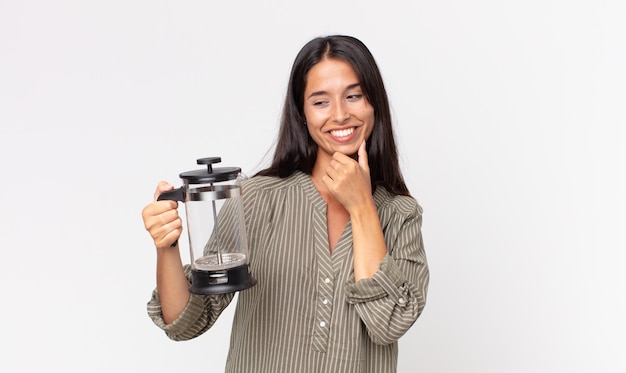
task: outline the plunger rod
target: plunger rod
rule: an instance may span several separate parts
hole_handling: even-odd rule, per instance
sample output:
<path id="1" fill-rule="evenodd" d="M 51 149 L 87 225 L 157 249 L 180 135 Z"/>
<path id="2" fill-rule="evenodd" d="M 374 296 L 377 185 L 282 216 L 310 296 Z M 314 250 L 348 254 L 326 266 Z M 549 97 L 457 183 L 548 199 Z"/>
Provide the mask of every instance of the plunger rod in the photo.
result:
<path id="1" fill-rule="evenodd" d="M 219 233 L 219 229 L 217 217 L 216 205 L 215 200 L 212 200 L 212 205 L 214 218 L 215 226 L 214 226 L 217 244 L 217 253 L 216 255 L 218 264 L 222 265 L 221 247 L 221 243 Z"/>

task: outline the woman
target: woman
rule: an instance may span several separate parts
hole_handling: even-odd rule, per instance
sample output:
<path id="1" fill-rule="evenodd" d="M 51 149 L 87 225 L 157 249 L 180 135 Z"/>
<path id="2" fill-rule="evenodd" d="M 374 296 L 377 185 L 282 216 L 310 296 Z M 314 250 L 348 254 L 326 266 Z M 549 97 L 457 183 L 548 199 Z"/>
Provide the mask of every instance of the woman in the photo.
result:
<path id="1" fill-rule="evenodd" d="M 357 39 L 345 35 L 313 39 L 299 52 L 292 68 L 276 149 L 271 165 L 243 184 L 243 196 L 251 269 L 258 282 L 256 287 L 240 292 L 234 318 L 226 372 L 395 372 L 397 364 L 397 341 L 418 318 L 425 304 L 429 275 L 421 234 L 421 208 L 409 194 L 399 168 L 387 96 L 379 70 L 369 50 Z M 192 339 L 209 329 L 234 295 L 202 296 L 189 294 L 188 268 L 182 265 L 177 245 L 170 247 L 180 236 L 183 227 L 174 201 L 160 201 L 149 204 L 143 211 L 144 222 L 157 247 L 157 287 L 148 305 L 149 316 L 174 340 Z M 155 196 L 173 187 L 162 181 L 157 188 Z"/>

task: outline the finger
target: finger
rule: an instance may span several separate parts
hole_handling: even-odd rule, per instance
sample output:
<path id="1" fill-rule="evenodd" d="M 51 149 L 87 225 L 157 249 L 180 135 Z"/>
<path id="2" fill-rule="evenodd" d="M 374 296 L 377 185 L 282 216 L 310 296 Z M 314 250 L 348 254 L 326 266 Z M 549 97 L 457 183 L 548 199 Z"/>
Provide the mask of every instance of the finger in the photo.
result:
<path id="1" fill-rule="evenodd" d="M 335 170 L 337 171 L 341 169 L 344 165 L 345 164 L 340 161 L 335 159 L 331 159 L 330 163 L 329 161 L 329 165 L 327 168 L 327 172 L 331 170 Z"/>
<path id="2" fill-rule="evenodd" d="M 172 244 L 176 242 L 180 238 L 182 231 L 182 222 L 177 220 L 169 224 L 162 227 L 158 230 L 154 232 L 153 238 L 156 246 L 162 248 L 167 248 L 172 247 Z"/>
<path id="3" fill-rule="evenodd" d="M 325 177 L 329 179 L 329 181 L 331 181 L 335 180 L 337 173 L 336 169 L 334 167 L 330 166 L 325 170 L 325 175 L 322 176 Z"/>
<path id="4" fill-rule="evenodd" d="M 144 208 L 141 214 L 144 222 L 144 224 L 147 230 L 157 229 L 162 226 L 170 223 L 178 218 L 178 210 L 172 207 L 169 203 L 170 201 L 160 201 L 158 202 L 153 202 Z"/>
<path id="5" fill-rule="evenodd" d="M 182 224 L 182 220 L 178 215 L 176 210 L 171 210 L 160 214 L 152 216 L 145 221 L 146 228 L 152 237 L 157 247 L 168 247 L 180 237 L 183 229 Z"/>
<path id="6" fill-rule="evenodd" d="M 325 171 L 327 176 L 334 181 L 337 181 L 342 178 L 345 177 L 349 169 L 347 164 L 342 163 L 332 159 Z M 350 161 L 354 162 L 351 159 Z"/>
<path id="7" fill-rule="evenodd" d="M 326 186 L 331 193 L 333 193 L 335 189 L 334 184 L 335 186 L 334 181 L 328 174 L 322 176 L 322 181 Z"/>
<path id="8" fill-rule="evenodd" d="M 145 206 L 142 211 L 142 215 L 144 220 L 150 217 L 159 215 L 167 211 L 177 211 L 178 207 L 178 203 L 176 201 L 166 200 L 161 201 L 156 201 L 152 202 Z"/>
<path id="9" fill-rule="evenodd" d="M 366 143 L 367 142 L 363 141 L 359 148 L 358 153 L 358 162 L 362 169 L 368 172 L 369 172 L 368 155 L 366 149 Z"/>
<path id="10" fill-rule="evenodd" d="M 163 237 L 171 233 L 169 232 L 178 232 L 182 230 L 182 219 L 177 215 L 169 215 L 169 212 L 164 214 L 160 215 L 161 222 L 159 227 L 155 227 L 155 232 L 158 231 Z"/>
<path id="11" fill-rule="evenodd" d="M 166 225 L 178 220 L 180 220 L 177 209 L 169 209 L 158 215 L 159 218 L 163 225 Z"/>
<path id="12" fill-rule="evenodd" d="M 163 225 L 171 222 L 178 218 L 177 203 L 173 201 L 160 201 L 156 202 L 153 202 L 147 205 L 142 211 L 142 216 L 146 229 L 150 230 L 155 226 L 159 227 Z"/>
<path id="13" fill-rule="evenodd" d="M 159 240 L 155 240 L 155 245 L 159 248 L 167 248 L 176 247 L 178 244 L 178 242 L 182 232 L 182 228 L 181 230 L 175 230 L 170 232 Z"/>
<path id="14" fill-rule="evenodd" d="M 335 152 L 331 160 L 331 164 L 334 160 L 337 164 L 349 164 L 350 162 L 354 161 L 354 159 L 347 155 L 339 152 Z"/>

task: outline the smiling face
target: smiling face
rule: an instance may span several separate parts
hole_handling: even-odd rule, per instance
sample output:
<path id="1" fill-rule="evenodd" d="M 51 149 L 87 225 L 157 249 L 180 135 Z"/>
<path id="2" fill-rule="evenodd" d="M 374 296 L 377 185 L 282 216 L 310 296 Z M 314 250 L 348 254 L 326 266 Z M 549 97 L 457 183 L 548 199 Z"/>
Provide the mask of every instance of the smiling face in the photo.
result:
<path id="1" fill-rule="evenodd" d="M 329 160 L 335 151 L 348 155 L 352 155 L 356 153 L 361 143 L 371 135 L 373 129 L 375 116 L 373 108 L 364 95 L 356 74 L 351 66 L 342 60 L 334 59 L 324 59 L 309 69 L 304 96 L 304 112 L 309 133 L 318 146 L 318 160 L 322 158 Z"/>

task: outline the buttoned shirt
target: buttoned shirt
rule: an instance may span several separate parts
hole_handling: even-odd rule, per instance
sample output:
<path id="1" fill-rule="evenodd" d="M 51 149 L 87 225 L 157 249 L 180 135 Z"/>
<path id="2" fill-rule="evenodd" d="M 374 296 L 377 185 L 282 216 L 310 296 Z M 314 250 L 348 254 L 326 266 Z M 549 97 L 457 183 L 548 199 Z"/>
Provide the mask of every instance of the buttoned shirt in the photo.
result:
<path id="1" fill-rule="evenodd" d="M 354 281 L 351 221 L 347 224 L 334 250 L 329 251 L 326 204 L 307 174 L 297 172 L 287 178 L 253 177 L 243 183 L 243 201 L 251 272 L 258 284 L 239 293 L 225 371 L 235 373 L 324 372 L 343 373 L 360 372 L 383 373 L 396 371 L 399 338 L 413 325 L 425 306 L 429 275 L 421 232 L 422 209 L 412 197 L 392 195 L 384 187 L 377 187 L 373 196 L 384 235 L 387 252 L 378 270 L 371 278 Z M 149 317 L 173 340 L 186 340 L 199 336 L 208 330 L 233 298 L 234 294 L 205 296 L 192 294 L 187 306 L 177 320 L 167 326 L 163 321 L 157 289 L 148 304 Z"/>

